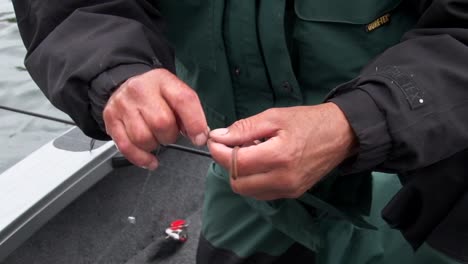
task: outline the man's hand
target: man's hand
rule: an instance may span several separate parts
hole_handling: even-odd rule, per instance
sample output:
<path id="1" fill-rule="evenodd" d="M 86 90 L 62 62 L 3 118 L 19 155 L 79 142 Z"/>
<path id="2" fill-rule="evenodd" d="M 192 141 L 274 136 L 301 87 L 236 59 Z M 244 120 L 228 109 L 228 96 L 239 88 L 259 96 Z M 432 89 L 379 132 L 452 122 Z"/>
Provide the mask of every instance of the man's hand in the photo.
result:
<path id="1" fill-rule="evenodd" d="M 195 92 L 173 74 L 164 69 L 156 69 L 129 79 L 118 88 L 110 98 L 103 112 L 103 116 L 106 127 L 106 131 L 112 138 L 123 155 L 135 165 L 153 170 L 158 166 L 158 160 L 150 152 L 160 144 L 169 144 L 175 142 L 180 131 L 190 138 L 194 145 L 205 145 L 209 131 L 199 99 Z"/>
<path id="2" fill-rule="evenodd" d="M 237 155 L 237 168 L 238 174 L 236 180 L 231 179 L 231 185 L 234 192 L 262 200 L 271 200 L 281 198 L 297 198 L 309 189 L 334 168 L 353 153 L 356 143 L 355 136 L 344 115 L 334 103 L 326 103 L 321 105 L 270 109 L 257 115 L 235 122 L 231 127 L 211 131 L 208 146 L 214 159 L 225 168 L 231 168 L 232 146 L 244 146 L 239 149 Z M 264 142 L 258 141 L 266 138 Z"/>

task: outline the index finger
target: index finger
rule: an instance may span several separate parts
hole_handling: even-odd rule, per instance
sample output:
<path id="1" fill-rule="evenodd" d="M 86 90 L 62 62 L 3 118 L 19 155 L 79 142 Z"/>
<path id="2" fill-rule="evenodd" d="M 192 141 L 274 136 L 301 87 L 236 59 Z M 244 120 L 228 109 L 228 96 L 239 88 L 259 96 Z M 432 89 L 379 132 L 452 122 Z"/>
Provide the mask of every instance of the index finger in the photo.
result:
<path id="1" fill-rule="evenodd" d="M 163 82 L 161 86 L 161 93 L 162 95 L 181 122 L 180 127 L 184 129 L 186 134 L 195 145 L 203 145 L 206 143 L 208 136 L 208 128 L 204 112 L 200 101 L 196 92 L 179 79 L 174 76 L 171 76 L 172 80 L 169 82 Z"/>
<path id="2" fill-rule="evenodd" d="M 114 141 L 121 153 L 132 163 L 140 167 L 146 168 L 151 170 L 155 170 L 158 167 L 159 163 L 156 157 L 151 153 L 139 148 L 131 142 L 126 132 L 125 127 L 121 121 L 114 121 L 112 125 L 108 129 L 109 134 Z"/>

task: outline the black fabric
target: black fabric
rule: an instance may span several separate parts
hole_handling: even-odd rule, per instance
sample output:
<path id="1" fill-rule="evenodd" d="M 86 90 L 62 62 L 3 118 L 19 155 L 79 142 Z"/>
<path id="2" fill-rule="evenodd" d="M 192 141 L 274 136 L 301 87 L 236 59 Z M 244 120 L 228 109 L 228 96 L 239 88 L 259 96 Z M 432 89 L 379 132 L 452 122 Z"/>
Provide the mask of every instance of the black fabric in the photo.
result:
<path id="1" fill-rule="evenodd" d="M 468 2 L 460 0 L 439 0 L 420 5 L 426 7 L 415 29 L 407 33 L 399 44 L 389 49 L 364 68 L 358 78 L 333 90 L 329 96 L 329 100 L 336 103 L 343 109 L 361 144 L 358 155 L 348 172 L 372 169 L 395 172 L 405 172 L 425 167 L 440 161 L 468 148 L 468 63 Z"/>
<path id="2" fill-rule="evenodd" d="M 70 0 L 66 1 L 56 0 L 41 1 L 27 0 L 13 0 L 21 35 L 27 50 L 25 64 L 34 80 L 53 104 L 58 108 L 67 113 L 86 134 L 97 139 L 110 139 L 102 129 L 102 121 L 99 114 L 92 114 L 103 107 L 103 103 L 109 96 L 105 91 L 110 91 L 125 78 L 141 73 L 146 69 L 161 67 L 174 71 L 174 58 L 172 49 L 164 37 L 164 26 L 160 14 L 150 2 L 145 0 L 128 1 L 124 0 Z M 100 82 L 99 87 L 93 87 L 91 84 L 95 78 L 103 80 L 100 76 L 109 71 L 110 78 L 106 78 L 106 83 Z M 119 72 L 118 77 L 111 71 L 117 68 Z M 103 97 L 89 98 L 100 94 Z M 136 69 L 135 65 L 146 65 Z"/>
<path id="3" fill-rule="evenodd" d="M 217 248 L 215 247 L 200 234 L 199 245 L 197 253 L 197 263 L 201 264 L 206 263 L 240 264 L 300 264 L 304 263 L 311 264 L 315 264 L 315 253 L 297 243 L 293 244 L 285 253 L 280 256 L 273 256 L 263 253 L 257 253 L 247 258 L 242 258 L 238 256 L 233 252 L 229 250 Z"/>
<path id="4" fill-rule="evenodd" d="M 404 186 L 383 210 L 382 214 L 384 219 L 392 226 L 399 229 L 414 248 L 418 248 L 429 236 L 433 242 L 432 246 L 437 249 L 444 248 L 458 255 L 448 254 L 450 256 L 454 256 L 458 259 L 462 256 L 466 258 L 465 254 L 468 247 L 468 230 L 463 220 L 468 219 L 468 201 L 466 197 L 468 185 L 468 151 L 463 151 L 450 158 L 414 172 L 406 173 L 400 176 Z M 452 226 L 446 223 L 457 224 Z M 458 229 L 460 233 L 453 231 Z"/>
<path id="5" fill-rule="evenodd" d="M 359 170 L 354 169 L 357 165 L 363 168 L 371 168 L 378 164 L 383 163 L 391 149 L 392 144 L 384 114 L 378 109 L 376 104 L 372 98 L 362 90 L 358 89 L 350 93 L 345 93 L 330 100 L 338 105 L 346 115 L 359 141 L 359 151 L 357 155 L 345 161 L 338 169 L 346 174 L 352 173 Z"/>
<path id="6" fill-rule="evenodd" d="M 435 229 L 430 235 L 427 240 L 432 247 L 437 249 L 449 256 L 457 256 L 457 259 L 464 263 L 468 263 L 468 213 L 468 192 L 465 191 L 462 196 L 440 224 Z"/>
<path id="7" fill-rule="evenodd" d="M 295 243 L 283 254 L 272 264 L 312 264 L 316 263 L 316 253 L 306 248 L 300 244 L 299 243 Z"/>
<path id="8" fill-rule="evenodd" d="M 460 0 L 436 0 L 432 1 L 419 1 L 416 6 L 420 9 L 421 17 L 415 29 L 405 34 L 400 44 L 389 49 L 369 64 L 356 79 L 333 90 L 327 99 L 336 103 L 345 113 L 360 143 L 359 154 L 343 163 L 341 169 L 349 173 L 371 169 L 381 171 L 398 173 L 403 180 L 404 186 L 384 210 L 383 216 L 390 224 L 399 229 L 414 248 L 419 247 L 429 237 L 433 247 L 444 252 L 456 259 L 467 259 L 462 249 L 468 247 L 466 238 L 457 240 L 460 236 L 450 236 L 450 227 L 446 223 L 461 223 L 467 217 L 468 211 L 459 210 L 468 206 L 462 198 L 468 186 L 467 148 L 468 142 L 468 2 Z"/>

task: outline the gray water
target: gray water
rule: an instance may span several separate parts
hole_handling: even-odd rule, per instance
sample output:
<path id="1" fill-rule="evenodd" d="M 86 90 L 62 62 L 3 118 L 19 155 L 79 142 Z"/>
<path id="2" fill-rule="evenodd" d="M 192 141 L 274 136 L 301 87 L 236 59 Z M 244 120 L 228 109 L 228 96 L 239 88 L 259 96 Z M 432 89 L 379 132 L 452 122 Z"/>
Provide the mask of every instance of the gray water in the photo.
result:
<path id="1" fill-rule="evenodd" d="M 55 108 L 50 104 L 24 68 L 24 58 L 26 51 L 21 40 L 17 26 L 11 0 L 0 0 L 0 105 L 7 106 L 43 114 L 64 119 L 70 120 L 70 118 Z M 0 109 L 0 174 L 4 171 L 43 145 L 70 128 L 72 126 L 10 112 Z"/>

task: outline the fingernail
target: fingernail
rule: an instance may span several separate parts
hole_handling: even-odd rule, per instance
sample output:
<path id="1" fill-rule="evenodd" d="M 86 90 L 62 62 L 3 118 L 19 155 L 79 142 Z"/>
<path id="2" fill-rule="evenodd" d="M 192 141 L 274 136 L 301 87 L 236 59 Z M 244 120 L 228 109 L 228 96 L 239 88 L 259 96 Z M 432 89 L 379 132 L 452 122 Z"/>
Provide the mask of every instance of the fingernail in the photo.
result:
<path id="1" fill-rule="evenodd" d="M 222 136 L 226 135 L 229 131 L 228 128 L 219 128 L 221 129 L 216 129 L 211 131 L 210 134 L 210 136 Z"/>
<path id="2" fill-rule="evenodd" d="M 211 130 L 209 126 L 207 126 L 206 133 L 208 136 Z"/>
<path id="3" fill-rule="evenodd" d="M 198 146 L 201 146 L 205 144 L 207 140 L 207 135 L 205 133 L 201 133 L 197 135 L 194 140 L 194 144 Z"/>
<path id="4" fill-rule="evenodd" d="M 154 170 L 158 167 L 159 163 L 157 160 L 153 160 L 150 164 L 148 168 L 150 170 Z"/>

